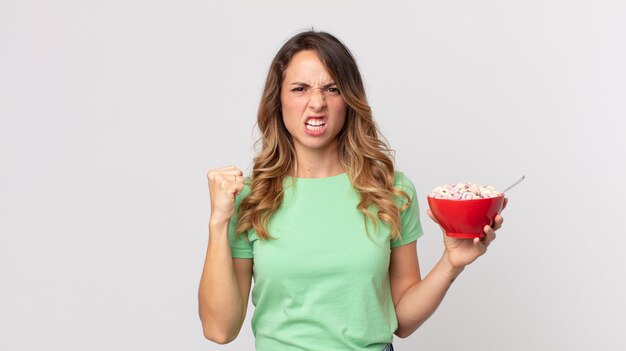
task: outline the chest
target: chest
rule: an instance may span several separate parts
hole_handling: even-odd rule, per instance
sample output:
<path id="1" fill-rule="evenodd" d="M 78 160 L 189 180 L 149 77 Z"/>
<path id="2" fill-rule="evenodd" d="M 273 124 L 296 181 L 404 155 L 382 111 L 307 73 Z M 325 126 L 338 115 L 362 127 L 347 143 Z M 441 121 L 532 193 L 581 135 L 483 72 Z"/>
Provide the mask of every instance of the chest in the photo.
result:
<path id="1" fill-rule="evenodd" d="M 387 274 L 390 256 L 389 239 L 389 229 L 382 221 L 376 226 L 369 221 L 365 221 L 363 213 L 356 209 L 359 199 L 358 194 L 350 187 L 336 189 L 334 192 L 317 192 L 312 189 L 290 191 L 285 193 L 282 205 L 274 214 L 268 224 L 268 229 L 274 240 L 253 240 L 255 285 L 282 281 L 307 286 L 322 284 L 329 281 L 346 282 L 358 280 L 374 282 L 381 281 Z"/>

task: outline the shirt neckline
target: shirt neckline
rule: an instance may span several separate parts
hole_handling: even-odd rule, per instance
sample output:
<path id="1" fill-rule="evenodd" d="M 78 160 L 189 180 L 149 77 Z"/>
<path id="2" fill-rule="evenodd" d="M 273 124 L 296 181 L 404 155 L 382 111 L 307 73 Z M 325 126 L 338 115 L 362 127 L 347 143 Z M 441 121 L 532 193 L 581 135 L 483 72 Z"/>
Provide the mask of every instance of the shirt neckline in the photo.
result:
<path id="1" fill-rule="evenodd" d="M 343 172 L 336 175 L 325 177 L 312 178 L 296 177 L 291 176 L 289 175 L 285 177 L 295 181 L 299 182 L 324 182 L 324 181 L 328 182 L 337 180 L 341 180 L 345 178 L 347 178 L 347 172 Z"/>

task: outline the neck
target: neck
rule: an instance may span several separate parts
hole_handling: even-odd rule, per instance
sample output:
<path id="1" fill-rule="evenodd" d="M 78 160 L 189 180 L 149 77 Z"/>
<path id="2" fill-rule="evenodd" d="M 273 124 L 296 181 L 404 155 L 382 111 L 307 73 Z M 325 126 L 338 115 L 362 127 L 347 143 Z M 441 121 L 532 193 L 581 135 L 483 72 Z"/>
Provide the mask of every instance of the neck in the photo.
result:
<path id="1" fill-rule="evenodd" d="M 302 178 L 321 178 L 328 177 L 340 174 L 345 171 L 339 160 L 339 157 L 335 147 L 326 152 L 310 152 L 306 153 L 300 152 L 296 152 L 296 162 L 295 177 Z"/>

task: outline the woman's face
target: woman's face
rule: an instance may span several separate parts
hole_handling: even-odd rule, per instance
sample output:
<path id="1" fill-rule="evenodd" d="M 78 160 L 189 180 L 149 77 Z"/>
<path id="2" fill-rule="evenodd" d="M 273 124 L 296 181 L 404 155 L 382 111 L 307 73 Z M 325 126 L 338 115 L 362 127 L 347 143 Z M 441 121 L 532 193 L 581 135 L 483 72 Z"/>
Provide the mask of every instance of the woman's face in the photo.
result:
<path id="1" fill-rule="evenodd" d="M 346 104 L 337 86 L 315 52 L 310 50 L 305 50 L 297 53 L 292 58 L 286 69 L 281 89 L 281 107 L 284 124 L 291 135 L 297 153 L 334 151 L 337 144 L 337 136 L 344 124 L 346 116 Z"/>

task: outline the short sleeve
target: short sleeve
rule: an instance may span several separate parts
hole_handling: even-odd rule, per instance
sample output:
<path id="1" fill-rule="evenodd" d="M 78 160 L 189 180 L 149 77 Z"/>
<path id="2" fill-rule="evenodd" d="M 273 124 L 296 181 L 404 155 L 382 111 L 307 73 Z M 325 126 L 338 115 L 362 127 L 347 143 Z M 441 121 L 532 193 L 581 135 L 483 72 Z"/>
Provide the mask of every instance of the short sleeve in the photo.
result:
<path id="1" fill-rule="evenodd" d="M 243 191 L 236 197 L 235 204 L 235 214 L 233 215 L 229 224 L 228 233 L 229 240 L 231 251 L 231 256 L 234 258 L 253 258 L 253 252 L 252 243 L 248 239 L 248 232 L 237 234 L 235 231 L 237 224 L 238 217 L 237 214 L 240 202 L 246 197 L 250 191 L 249 185 L 245 185 Z"/>
<path id="2" fill-rule="evenodd" d="M 410 205 L 404 210 L 400 214 L 401 227 L 400 238 L 391 241 L 390 247 L 393 248 L 408 244 L 416 240 L 423 235 L 423 232 L 420 219 L 418 201 L 415 186 L 402 172 L 395 171 L 395 178 L 394 187 L 404 191 L 409 195 L 410 201 Z M 405 202 L 407 198 L 401 197 L 397 200 L 398 206 L 402 206 Z"/>

